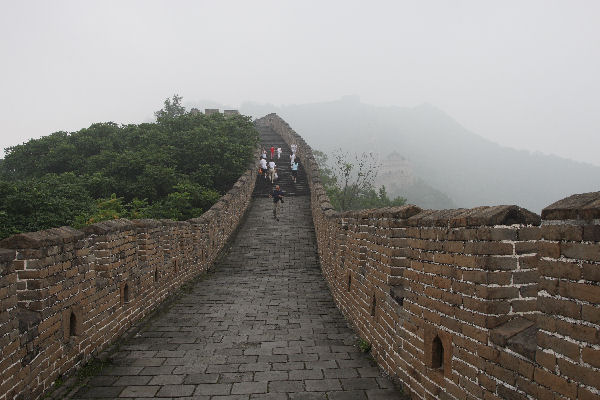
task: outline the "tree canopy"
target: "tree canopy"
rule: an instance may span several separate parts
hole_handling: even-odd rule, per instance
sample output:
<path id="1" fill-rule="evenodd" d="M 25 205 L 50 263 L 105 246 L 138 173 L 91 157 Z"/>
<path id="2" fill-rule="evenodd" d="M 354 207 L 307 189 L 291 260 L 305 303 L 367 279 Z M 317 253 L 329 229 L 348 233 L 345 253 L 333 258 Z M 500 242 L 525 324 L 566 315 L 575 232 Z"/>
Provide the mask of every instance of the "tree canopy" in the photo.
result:
<path id="1" fill-rule="evenodd" d="M 156 111 L 154 114 L 158 122 L 170 119 L 176 117 L 184 115 L 186 112 L 185 108 L 181 105 L 181 101 L 183 98 L 175 93 L 171 99 L 167 98 L 164 102 L 164 107 L 160 110 Z"/>
<path id="2" fill-rule="evenodd" d="M 113 123 L 97 123 L 74 133 L 59 132 L 6 149 L 6 157 L 0 164 L 0 238 L 21 232 L 32 231 L 65 225 L 80 226 L 111 218 L 166 218 L 182 220 L 197 216 L 212 206 L 233 184 L 245 170 L 258 143 L 258 134 L 249 117 L 238 115 L 226 117 L 219 113 L 208 115 L 186 112 L 180 105 L 181 98 L 175 95 L 173 101 L 165 100 L 165 109 L 156 112 L 157 123 L 120 125 Z"/>

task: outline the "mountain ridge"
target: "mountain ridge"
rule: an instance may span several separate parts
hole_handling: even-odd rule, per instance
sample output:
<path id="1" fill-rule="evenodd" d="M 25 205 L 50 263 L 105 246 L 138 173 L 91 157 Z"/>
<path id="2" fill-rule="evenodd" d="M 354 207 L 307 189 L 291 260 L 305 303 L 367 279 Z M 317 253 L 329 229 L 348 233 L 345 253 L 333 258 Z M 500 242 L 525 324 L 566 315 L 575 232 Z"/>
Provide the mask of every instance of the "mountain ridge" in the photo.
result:
<path id="1" fill-rule="evenodd" d="M 261 105 L 257 103 L 244 103 L 240 109 L 242 113 L 259 117 L 274 111 L 288 122 L 312 147 L 327 152 L 339 147 L 353 152 L 374 151 L 383 157 L 395 150 L 409 159 L 413 166 L 416 177 L 432 187 L 448 195 L 458 207 L 473 207 L 483 205 L 515 204 L 539 213 L 542 208 L 559 199 L 575 193 L 594 191 L 600 187 L 600 167 L 580 161 L 503 146 L 470 131 L 436 106 L 426 103 L 413 107 L 388 106 L 384 107 L 361 103 L 354 95 L 333 101 L 276 107 Z"/>

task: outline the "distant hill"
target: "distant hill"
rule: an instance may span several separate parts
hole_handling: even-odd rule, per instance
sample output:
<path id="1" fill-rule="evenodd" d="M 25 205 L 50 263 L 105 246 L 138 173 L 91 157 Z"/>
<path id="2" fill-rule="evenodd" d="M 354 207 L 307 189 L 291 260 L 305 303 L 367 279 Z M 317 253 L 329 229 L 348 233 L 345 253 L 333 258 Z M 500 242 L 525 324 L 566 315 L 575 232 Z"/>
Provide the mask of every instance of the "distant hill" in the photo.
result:
<path id="1" fill-rule="evenodd" d="M 421 196 L 435 194 L 436 200 L 428 204 L 452 207 L 473 207 L 483 205 L 515 204 L 539 213 L 542 208 L 557 200 L 574 193 L 597 191 L 600 187 L 600 167 L 558 157 L 517 150 L 501 146 L 467 130 L 445 113 L 434 106 L 426 104 L 412 108 L 392 107 L 379 107 L 361 103 L 358 98 L 350 96 L 330 102 L 278 107 L 248 103 L 243 105 L 240 111 L 246 115 L 261 116 L 274 111 L 287 121 L 314 148 L 327 152 L 340 147 L 349 151 L 372 151 L 379 154 L 383 159 L 391 153 L 396 152 L 409 160 L 418 188 L 414 189 L 415 194 L 422 192 Z M 389 187 L 389 192 L 393 194 L 397 188 Z M 421 205 L 427 207 L 425 200 Z"/>
<path id="2" fill-rule="evenodd" d="M 400 154 L 396 151 L 392 151 L 391 153 L 379 160 L 379 168 L 376 181 L 376 186 L 385 186 L 390 196 L 394 197 L 401 196 L 407 199 L 407 203 L 412 204 L 416 204 L 423 208 L 434 209 L 439 209 L 456 208 L 455 203 L 445 194 L 429 185 L 421 178 L 415 176 L 412 163 L 408 158 Z"/>

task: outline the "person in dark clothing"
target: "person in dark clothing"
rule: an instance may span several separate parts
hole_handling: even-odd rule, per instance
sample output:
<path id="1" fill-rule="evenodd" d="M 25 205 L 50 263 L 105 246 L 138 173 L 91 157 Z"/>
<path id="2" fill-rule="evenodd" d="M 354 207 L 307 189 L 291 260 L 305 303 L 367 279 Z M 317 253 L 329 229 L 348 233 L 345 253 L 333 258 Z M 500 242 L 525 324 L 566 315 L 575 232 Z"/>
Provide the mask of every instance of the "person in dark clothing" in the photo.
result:
<path id="1" fill-rule="evenodd" d="M 277 214 L 279 203 L 279 202 L 283 203 L 284 192 L 282 191 L 281 190 L 279 185 L 276 185 L 275 188 L 269 196 L 269 197 L 273 199 L 273 215 L 276 220 L 279 221 L 278 215 Z"/>

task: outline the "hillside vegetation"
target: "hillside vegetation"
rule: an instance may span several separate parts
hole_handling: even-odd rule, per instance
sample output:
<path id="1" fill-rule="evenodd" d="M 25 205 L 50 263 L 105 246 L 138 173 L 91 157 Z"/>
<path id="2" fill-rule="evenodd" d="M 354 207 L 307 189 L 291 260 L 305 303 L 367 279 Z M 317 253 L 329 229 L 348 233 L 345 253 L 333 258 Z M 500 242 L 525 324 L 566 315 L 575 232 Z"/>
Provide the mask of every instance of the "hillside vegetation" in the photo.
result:
<path id="1" fill-rule="evenodd" d="M 249 117 L 212 114 L 187 113 L 182 109 L 175 113 L 156 113 L 158 122 L 135 125 L 120 125 L 113 123 L 98 123 L 76 132 L 59 132 L 6 149 L 6 158 L 0 162 L 0 237 L 6 237 L 16 233 L 39 230 L 66 225 L 78 227 L 103 220 L 122 217 L 133 218 L 163 218 L 183 220 L 198 216 L 213 205 L 233 184 L 246 168 L 258 143 L 258 134 Z"/>
<path id="2" fill-rule="evenodd" d="M 372 165 L 371 155 L 365 153 L 352 156 L 348 153 L 340 152 L 334 152 L 331 162 L 327 162 L 329 158 L 324 152 L 313 150 L 313 154 L 319 167 L 321 181 L 332 205 L 338 211 L 357 210 L 405 205 L 406 201 L 404 197 L 389 198 L 385 185 L 379 186 L 375 185 L 375 180 L 378 172 L 376 166 Z"/>

